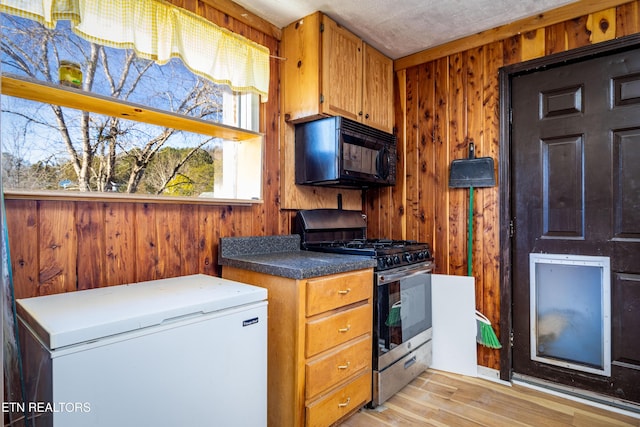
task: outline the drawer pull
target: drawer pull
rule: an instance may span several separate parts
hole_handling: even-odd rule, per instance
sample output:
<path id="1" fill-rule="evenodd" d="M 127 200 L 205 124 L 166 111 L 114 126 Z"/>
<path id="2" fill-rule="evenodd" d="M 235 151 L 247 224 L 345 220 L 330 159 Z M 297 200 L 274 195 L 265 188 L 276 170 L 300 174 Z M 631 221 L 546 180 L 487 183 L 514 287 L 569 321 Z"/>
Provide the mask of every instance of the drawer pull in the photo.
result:
<path id="1" fill-rule="evenodd" d="M 406 361 L 405 361 L 404 365 L 404 369 L 407 369 L 417 362 L 417 358 L 418 357 L 414 356 L 412 358 Z"/>
<path id="2" fill-rule="evenodd" d="M 345 370 L 349 368 L 350 364 L 351 363 L 347 361 L 345 365 L 338 365 L 338 369 L 341 370 Z"/>
<path id="3" fill-rule="evenodd" d="M 338 407 L 342 408 L 348 406 L 350 402 L 350 397 L 348 397 L 346 401 L 342 403 L 340 403 L 339 402 Z"/>
<path id="4" fill-rule="evenodd" d="M 344 333 L 348 332 L 350 329 L 350 325 L 349 323 L 346 327 L 338 329 L 339 332 Z"/>
<path id="5" fill-rule="evenodd" d="M 338 294 L 344 295 L 348 294 L 351 290 L 352 289 L 348 288 L 344 290 L 340 290 L 339 289 Z"/>

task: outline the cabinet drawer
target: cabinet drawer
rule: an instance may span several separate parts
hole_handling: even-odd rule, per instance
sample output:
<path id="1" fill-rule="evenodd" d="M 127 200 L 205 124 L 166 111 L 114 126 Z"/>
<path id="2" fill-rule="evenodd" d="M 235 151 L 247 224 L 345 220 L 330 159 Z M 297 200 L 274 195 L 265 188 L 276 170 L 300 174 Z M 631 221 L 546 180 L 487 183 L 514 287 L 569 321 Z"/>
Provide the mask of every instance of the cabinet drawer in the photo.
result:
<path id="1" fill-rule="evenodd" d="M 314 360 L 310 361 L 306 364 L 306 397 L 310 398 L 344 380 L 363 369 L 371 369 L 372 359 L 372 336 L 368 334 L 356 340 L 357 341 L 330 354 Z"/>
<path id="2" fill-rule="evenodd" d="M 308 317 L 353 303 L 371 298 L 373 290 L 373 275 L 372 270 L 367 270 L 335 275 L 314 279 L 307 280 L 306 291 L 306 313 Z"/>
<path id="3" fill-rule="evenodd" d="M 371 371 L 368 370 L 361 375 L 357 377 L 351 382 L 330 394 L 318 400 L 307 406 L 306 415 L 306 427 L 325 427 L 330 425 L 344 416 L 359 408 L 371 400 Z"/>
<path id="4" fill-rule="evenodd" d="M 314 355 L 348 341 L 361 335 L 372 332 L 372 304 L 364 304 L 354 308 L 315 320 L 307 322 L 306 327 L 306 357 L 311 357 Z"/>

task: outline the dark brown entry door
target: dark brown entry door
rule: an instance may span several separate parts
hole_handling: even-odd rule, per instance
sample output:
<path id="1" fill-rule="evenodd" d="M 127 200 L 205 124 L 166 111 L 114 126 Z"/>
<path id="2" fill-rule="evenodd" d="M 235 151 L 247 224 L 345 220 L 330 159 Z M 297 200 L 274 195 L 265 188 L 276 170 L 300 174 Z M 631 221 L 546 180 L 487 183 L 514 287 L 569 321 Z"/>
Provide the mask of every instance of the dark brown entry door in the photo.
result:
<path id="1" fill-rule="evenodd" d="M 512 77 L 511 94 L 512 117 L 511 144 L 512 209 L 515 233 L 512 242 L 513 316 L 513 372 L 640 403 L 640 48 L 635 50 L 583 60 Z M 573 322 L 555 318 L 556 323 L 538 325 L 542 318 L 536 313 L 530 315 L 530 253 L 557 254 L 609 257 L 611 294 L 611 372 L 609 376 L 532 359 L 530 334 L 533 317 L 539 330 L 545 327 L 558 333 L 563 330 L 572 335 L 581 334 L 580 318 Z M 574 280 L 570 274 L 558 283 L 557 297 L 568 298 L 561 288 Z M 577 302 L 582 296 L 582 291 L 571 288 Z M 534 344 L 534 351 L 544 351 L 542 344 Z M 551 288 L 549 295 L 553 296 L 557 288 Z M 571 313 L 570 303 L 564 313 Z"/>

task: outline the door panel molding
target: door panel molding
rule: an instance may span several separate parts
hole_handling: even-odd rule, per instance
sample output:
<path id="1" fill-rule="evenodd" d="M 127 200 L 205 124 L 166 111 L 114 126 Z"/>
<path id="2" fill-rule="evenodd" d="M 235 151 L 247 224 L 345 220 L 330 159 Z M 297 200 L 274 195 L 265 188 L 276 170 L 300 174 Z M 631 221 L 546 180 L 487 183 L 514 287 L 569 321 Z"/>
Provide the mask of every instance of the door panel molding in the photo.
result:
<path id="1" fill-rule="evenodd" d="M 584 164 L 583 135 L 572 135 L 563 137 L 549 138 L 542 139 L 542 181 L 543 185 L 542 192 L 542 238 L 584 239 Z M 568 169 L 566 163 L 570 163 L 573 167 Z M 574 160 L 571 162 L 565 162 L 567 158 Z"/>
<path id="2" fill-rule="evenodd" d="M 614 107 L 618 107 L 640 103 L 640 73 L 633 74 L 617 77 L 613 79 L 614 95 Z"/>
<path id="3" fill-rule="evenodd" d="M 613 169 L 618 172 L 614 174 L 614 238 L 619 239 L 640 239 L 640 212 L 637 207 L 640 206 L 640 163 L 640 127 L 613 132 Z"/>
<path id="4" fill-rule="evenodd" d="M 540 103 L 541 119 L 554 117 L 555 118 L 568 115 L 576 114 L 584 112 L 584 104 L 583 87 L 580 85 L 560 88 L 549 91 L 542 91 L 540 98 Z"/>
<path id="5" fill-rule="evenodd" d="M 632 308 L 640 303 L 640 275 L 636 274 L 614 274 L 615 286 L 611 287 L 615 290 L 612 295 L 612 310 L 617 309 L 625 314 L 618 319 L 614 319 L 612 327 L 612 364 L 623 367 L 636 369 L 640 369 L 640 360 L 635 359 L 632 355 L 640 353 L 640 340 L 625 340 L 622 336 L 622 331 L 625 323 L 631 324 L 640 322 L 640 313 Z"/>

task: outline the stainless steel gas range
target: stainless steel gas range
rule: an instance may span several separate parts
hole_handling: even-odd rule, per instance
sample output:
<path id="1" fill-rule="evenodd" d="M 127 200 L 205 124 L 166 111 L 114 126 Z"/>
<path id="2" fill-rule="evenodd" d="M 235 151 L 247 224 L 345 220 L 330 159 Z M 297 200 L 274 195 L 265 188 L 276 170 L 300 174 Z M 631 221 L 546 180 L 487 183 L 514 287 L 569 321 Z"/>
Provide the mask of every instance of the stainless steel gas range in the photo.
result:
<path id="1" fill-rule="evenodd" d="M 372 407 L 381 404 L 430 366 L 432 354 L 431 347 L 432 330 L 431 308 L 431 273 L 435 265 L 429 244 L 408 240 L 366 239 L 366 219 L 360 212 L 337 209 L 315 209 L 299 211 L 295 219 L 294 232 L 301 235 L 302 248 L 308 250 L 375 257 L 378 266 L 374 268 L 374 286 L 373 362 Z"/>

